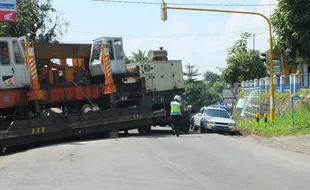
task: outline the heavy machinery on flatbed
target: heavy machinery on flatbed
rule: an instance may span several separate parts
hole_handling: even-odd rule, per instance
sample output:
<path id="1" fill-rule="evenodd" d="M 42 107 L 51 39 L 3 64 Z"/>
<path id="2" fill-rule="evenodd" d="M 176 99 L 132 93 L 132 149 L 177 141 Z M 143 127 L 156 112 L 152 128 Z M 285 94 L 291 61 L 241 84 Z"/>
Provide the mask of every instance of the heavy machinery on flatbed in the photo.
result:
<path id="1" fill-rule="evenodd" d="M 162 108 L 166 109 L 167 115 L 160 117 L 156 117 L 153 122 L 154 126 L 162 126 L 160 127 L 170 126 L 170 103 L 173 99 L 176 94 L 184 96 L 183 105 L 183 113 L 181 117 L 181 124 L 180 128 L 182 132 L 188 133 L 189 129 L 190 121 L 190 110 L 189 110 L 184 97 L 185 87 L 183 75 L 182 62 L 181 60 L 168 60 L 168 52 L 161 47 L 159 50 L 151 50 L 148 54 L 149 60 L 136 63 L 131 63 L 127 65 L 128 72 L 140 72 L 137 76 L 145 79 L 145 89 L 146 93 L 163 97 L 163 104 L 157 104 L 153 106 L 154 110 Z"/>
<path id="2" fill-rule="evenodd" d="M 126 66 L 122 38 L 118 37 L 106 37 L 94 40 L 92 44 L 65 44 L 37 43 L 28 41 L 26 37 L 18 38 L 0 38 L 0 145 L 3 151 L 9 146 L 92 133 L 104 132 L 134 129 L 139 129 L 139 133 L 150 133 L 151 125 L 164 124 L 170 124 L 169 120 L 170 102 L 175 93 L 184 92 L 184 85 L 181 61 L 169 61 L 164 50 L 150 51 L 150 61 L 145 63 L 137 63 L 132 70 L 132 65 Z M 188 131 L 189 125 L 182 128 L 184 132 Z M 71 58 L 72 66 L 67 62 Z M 190 119 L 184 117 L 186 121 Z"/>

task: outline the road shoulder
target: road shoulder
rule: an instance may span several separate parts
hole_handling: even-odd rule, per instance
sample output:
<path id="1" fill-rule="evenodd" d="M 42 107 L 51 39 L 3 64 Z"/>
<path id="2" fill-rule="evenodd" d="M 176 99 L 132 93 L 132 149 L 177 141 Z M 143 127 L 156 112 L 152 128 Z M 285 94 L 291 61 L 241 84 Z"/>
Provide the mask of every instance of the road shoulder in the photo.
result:
<path id="1" fill-rule="evenodd" d="M 288 136 L 290 137 L 284 136 L 278 137 L 266 138 L 259 136 L 246 136 L 245 139 L 267 146 L 274 148 L 290 151 L 307 155 L 310 155 L 310 135 L 303 135 L 301 136 Z"/>

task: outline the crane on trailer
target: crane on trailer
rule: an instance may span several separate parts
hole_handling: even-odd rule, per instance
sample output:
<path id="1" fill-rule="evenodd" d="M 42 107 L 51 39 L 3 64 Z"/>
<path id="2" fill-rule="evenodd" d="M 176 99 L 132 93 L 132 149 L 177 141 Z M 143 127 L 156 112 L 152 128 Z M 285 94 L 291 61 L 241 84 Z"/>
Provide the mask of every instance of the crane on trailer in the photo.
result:
<path id="1" fill-rule="evenodd" d="M 76 66 L 60 65 L 51 62 L 45 58 L 37 61 L 35 54 L 35 43 L 27 41 L 25 38 L 0 38 L 0 42 L 2 55 L 0 76 L 2 80 L 0 97 L 0 110 L 4 113 L 12 113 L 19 107 L 24 107 L 18 111 L 24 110 L 29 113 L 33 111 L 37 115 L 42 113 L 42 107 L 47 108 L 51 105 L 55 105 L 59 103 L 80 101 L 89 97 L 92 99 L 98 99 L 102 96 L 109 95 L 117 92 L 112 76 L 112 72 L 109 52 L 113 47 L 109 46 L 108 42 L 114 40 L 114 38 L 105 38 L 99 39 L 94 42 L 93 51 L 90 56 L 97 63 L 90 66 L 91 68 L 96 67 L 97 70 L 92 71 L 104 78 L 98 83 L 90 83 L 85 86 L 85 83 L 77 82 L 81 79 L 77 73 L 82 73 L 83 77 L 90 75 L 86 70 Z M 99 57 L 95 57 L 95 47 L 100 41 Z M 61 83 L 59 79 L 59 71 L 63 71 L 65 78 Z M 48 74 L 49 82 L 44 84 L 40 80 L 40 76 L 46 79 Z M 40 48 L 48 50 L 48 44 L 42 45 Z M 66 51 L 62 54 L 52 58 L 65 57 Z M 69 96 L 76 91 L 81 91 L 73 96 Z M 40 73 L 37 72 L 40 65 Z M 24 43 L 25 51 L 23 51 L 23 45 Z M 25 113 L 20 113 L 20 115 L 25 115 Z M 25 62 L 22 60 L 25 56 Z M 52 84 L 58 84 L 58 87 Z M 45 57 L 41 55 L 37 57 Z M 10 48 L 14 51 L 9 51 Z M 98 65 L 100 70 L 97 69 Z"/>
<path id="2" fill-rule="evenodd" d="M 167 53 L 164 49 L 149 51 L 149 61 L 126 65 L 122 37 L 105 37 L 94 40 L 92 44 L 58 44 L 30 42 L 26 37 L 16 38 L 12 37 L 8 38 L 2 37 L 0 41 L 0 145 L 5 151 L 5 147 L 20 144 L 91 133 L 104 132 L 115 130 L 139 129 L 140 133 L 149 132 L 151 125 L 169 125 L 170 102 L 175 94 L 184 91 L 184 82 L 181 60 L 168 60 Z M 188 119 L 185 111 L 183 131 L 187 132 L 190 126 L 186 126 Z M 67 65 L 67 59 L 72 59 L 72 66 Z M 55 63 L 54 59 L 59 59 L 59 64 Z M 131 83 L 129 79 L 134 79 Z"/>

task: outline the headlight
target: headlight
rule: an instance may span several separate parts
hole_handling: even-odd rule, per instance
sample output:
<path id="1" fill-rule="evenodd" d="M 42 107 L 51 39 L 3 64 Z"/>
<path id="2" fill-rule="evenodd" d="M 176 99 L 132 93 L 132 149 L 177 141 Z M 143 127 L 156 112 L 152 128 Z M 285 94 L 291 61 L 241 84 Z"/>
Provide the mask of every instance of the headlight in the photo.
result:
<path id="1" fill-rule="evenodd" d="M 229 126 L 235 126 L 237 124 L 233 123 L 229 123 Z"/>
<path id="2" fill-rule="evenodd" d="M 214 122 L 212 121 L 205 121 L 205 125 L 206 127 L 210 127 L 214 126 Z"/>

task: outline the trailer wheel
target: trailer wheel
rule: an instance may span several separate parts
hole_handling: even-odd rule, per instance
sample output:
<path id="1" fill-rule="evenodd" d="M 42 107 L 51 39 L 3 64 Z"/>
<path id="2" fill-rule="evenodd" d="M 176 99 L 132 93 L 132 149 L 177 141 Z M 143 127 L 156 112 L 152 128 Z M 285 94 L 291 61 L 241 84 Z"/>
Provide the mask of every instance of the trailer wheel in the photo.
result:
<path id="1" fill-rule="evenodd" d="M 146 126 L 138 128 L 138 131 L 140 135 L 147 134 L 151 134 L 151 126 Z"/>
<path id="2" fill-rule="evenodd" d="M 147 134 L 151 134 L 152 130 L 151 131 L 151 126 L 148 126 L 144 128 L 144 132 Z"/>
<path id="3" fill-rule="evenodd" d="M 110 130 L 108 133 L 108 138 L 118 138 L 119 134 L 119 130 L 117 129 L 112 129 L 114 130 Z"/>
<path id="4" fill-rule="evenodd" d="M 142 134 L 143 136 L 144 132 L 143 128 L 138 128 L 138 131 L 141 136 Z"/>
<path id="5" fill-rule="evenodd" d="M 0 152 L 1 150 L 0 154 L 5 154 L 5 153 L 7 149 L 6 147 L 0 146 Z"/>

